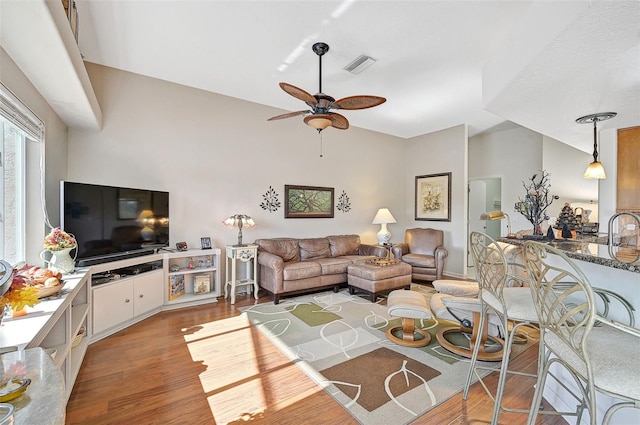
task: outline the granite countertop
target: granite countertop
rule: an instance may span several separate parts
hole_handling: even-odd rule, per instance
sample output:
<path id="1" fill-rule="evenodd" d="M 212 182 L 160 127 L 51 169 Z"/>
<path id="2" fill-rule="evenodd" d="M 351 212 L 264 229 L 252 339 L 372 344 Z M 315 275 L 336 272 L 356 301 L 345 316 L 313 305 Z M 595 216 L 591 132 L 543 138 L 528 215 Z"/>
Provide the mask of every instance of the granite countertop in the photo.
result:
<path id="1" fill-rule="evenodd" d="M 594 243 L 589 240 L 573 240 L 557 239 L 552 241 L 546 240 L 539 240 L 538 242 L 545 243 L 555 248 L 560 250 L 570 258 L 600 265 L 628 271 L 640 274 L 640 249 L 629 247 L 613 247 L 610 253 L 608 245 L 604 244 Z M 516 245 L 521 245 L 526 241 L 522 239 L 500 238 L 499 241 Z"/>
<path id="2" fill-rule="evenodd" d="M 27 425 L 36 424 L 61 425 L 65 424 L 66 403 L 64 381 L 62 374 L 51 358 L 43 349 L 39 348 L 20 350 L 2 354 L 0 358 L 3 374 L 8 373 L 25 377 L 31 379 L 31 384 L 23 394 L 8 402 L 14 406 L 14 420 L 16 425 L 22 424 Z"/>

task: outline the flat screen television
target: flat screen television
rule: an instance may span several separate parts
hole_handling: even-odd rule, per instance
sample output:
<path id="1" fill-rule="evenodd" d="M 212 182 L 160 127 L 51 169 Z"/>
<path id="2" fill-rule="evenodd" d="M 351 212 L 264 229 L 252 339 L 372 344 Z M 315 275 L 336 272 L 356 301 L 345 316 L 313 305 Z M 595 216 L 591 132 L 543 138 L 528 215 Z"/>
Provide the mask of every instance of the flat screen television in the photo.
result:
<path id="1" fill-rule="evenodd" d="M 60 188 L 61 228 L 75 237 L 78 243 L 76 264 L 81 267 L 150 254 L 169 244 L 169 192 L 61 181 Z"/>

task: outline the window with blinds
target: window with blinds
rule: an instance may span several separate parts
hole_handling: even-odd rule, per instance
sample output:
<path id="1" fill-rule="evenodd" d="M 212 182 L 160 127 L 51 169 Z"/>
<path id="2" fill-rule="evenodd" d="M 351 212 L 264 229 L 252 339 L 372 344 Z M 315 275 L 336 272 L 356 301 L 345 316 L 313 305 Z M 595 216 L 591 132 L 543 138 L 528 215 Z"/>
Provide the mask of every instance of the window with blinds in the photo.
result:
<path id="1" fill-rule="evenodd" d="M 0 257 L 12 265 L 25 260 L 26 254 L 25 242 L 26 238 L 26 144 L 28 140 L 39 143 L 43 143 L 44 135 L 44 123 L 2 83 L 0 83 L 0 137 L 2 142 L 0 146 L 0 168 L 3 178 L 0 188 L 0 236 L 2 240 L 0 247 Z"/>

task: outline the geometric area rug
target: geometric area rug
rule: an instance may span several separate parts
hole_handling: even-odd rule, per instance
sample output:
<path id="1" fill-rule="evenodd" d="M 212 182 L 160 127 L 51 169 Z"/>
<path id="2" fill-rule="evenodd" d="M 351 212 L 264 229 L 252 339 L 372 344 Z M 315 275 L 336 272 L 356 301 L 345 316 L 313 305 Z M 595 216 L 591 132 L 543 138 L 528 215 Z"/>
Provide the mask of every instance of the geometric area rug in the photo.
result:
<path id="1" fill-rule="evenodd" d="M 402 324 L 400 319 L 387 315 L 387 307 L 358 296 L 351 296 L 345 288 L 337 293 L 330 291 L 283 299 L 277 306 L 272 303 L 259 304 L 241 309 L 251 323 L 362 424 L 399 425 L 406 424 L 463 390 L 468 370 L 468 360 L 443 349 L 436 341 L 435 334 L 440 327 L 456 325 L 456 323 L 435 319 L 417 320 L 415 325 L 432 334 L 432 341 L 428 346 L 420 348 L 403 347 L 388 340 L 385 335 L 386 328 Z"/>

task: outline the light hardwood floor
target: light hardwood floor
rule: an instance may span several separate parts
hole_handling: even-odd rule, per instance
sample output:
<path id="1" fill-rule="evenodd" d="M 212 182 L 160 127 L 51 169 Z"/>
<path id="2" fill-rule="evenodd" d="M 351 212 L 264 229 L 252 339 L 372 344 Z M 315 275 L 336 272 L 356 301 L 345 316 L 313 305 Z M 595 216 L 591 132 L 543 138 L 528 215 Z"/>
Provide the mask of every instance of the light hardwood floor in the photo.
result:
<path id="1" fill-rule="evenodd" d="M 105 424 L 185 424 L 193 425 L 257 423 L 264 424 L 352 424 L 359 423 L 240 315 L 239 308 L 256 302 L 245 295 L 239 295 L 235 307 L 223 298 L 217 303 L 202 306 L 163 312 L 89 346 L 67 407 L 66 424 L 100 425 Z M 430 425 L 453 424 L 481 425 L 490 422 L 493 403 L 479 385 L 473 385 L 468 401 L 457 395 L 416 420 L 414 424 Z M 532 394 L 532 379 L 514 377 L 507 383 L 505 401 L 515 407 L 527 407 Z M 512 361 L 513 366 L 534 370 L 537 348 L 533 347 Z M 499 423 L 513 425 L 526 423 L 526 415 L 502 412 Z M 538 424 L 553 425 L 567 424 L 561 417 L 548 415 L 538 419 Z M 259 302 L 271 302 L 271 298 L 262 295 Z M 193 336 L 195 330 L 201 330 L 197 339 Z M 498 377 L 493 377 L 493 386 Z"/>

